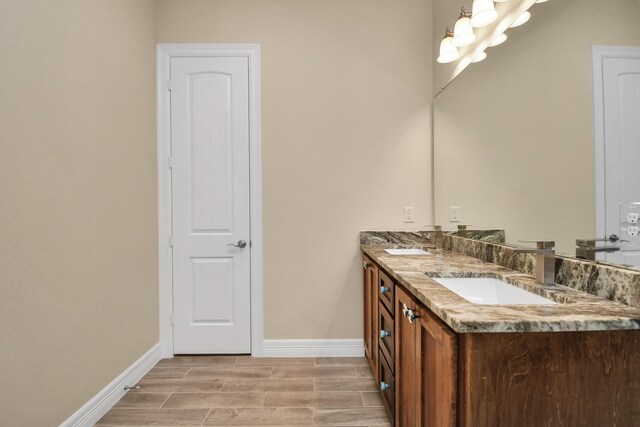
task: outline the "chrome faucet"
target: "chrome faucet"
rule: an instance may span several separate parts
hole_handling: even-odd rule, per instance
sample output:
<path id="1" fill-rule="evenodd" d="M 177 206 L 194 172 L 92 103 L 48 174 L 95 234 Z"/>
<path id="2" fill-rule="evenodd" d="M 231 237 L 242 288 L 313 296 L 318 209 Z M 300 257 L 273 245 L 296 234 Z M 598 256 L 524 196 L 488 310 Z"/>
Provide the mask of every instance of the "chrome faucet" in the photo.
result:
<path id="1" fill-rule="evenodd" d="M 536 254 L 536 269 L 535 273 L 536 279 L 540 284 L 555 284 L 555 241 L 521 241 L 524 243 L 536 243 L 536 248 L 514 248 L 512 253 L 531 253 Z"/>
<path id="2" fill-rule="evenodd" d="M 444 239 L 443 235 L 442 226 L 438 225 L 427 225 L 424 227 L 433 227 L 433 228 L 435 232 L 435 236 L 434 243 L 436 250 L 442 250 L 444 247 Z"/>
<path id="3" fill-rule="evenodd" d="M 620 240 L 616 235 L 612 235 L 609 239 L 577 239 L 575 244 L 579 247 L 576 248 L 576 258 L 584 259 L 588 260 L 595 261 L 596 257 L 596 253 L 610 253 L 622 250 L 619 246 L 597 246 L 597 242 L 616 242 Z"/>

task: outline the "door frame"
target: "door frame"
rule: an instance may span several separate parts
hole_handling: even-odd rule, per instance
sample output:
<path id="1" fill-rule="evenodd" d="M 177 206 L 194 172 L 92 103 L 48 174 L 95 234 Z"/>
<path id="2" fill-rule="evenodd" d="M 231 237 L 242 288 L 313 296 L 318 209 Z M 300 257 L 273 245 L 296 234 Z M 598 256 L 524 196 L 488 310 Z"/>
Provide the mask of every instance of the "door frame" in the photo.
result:
<path id="1" fill-rule="evenodd" d="M 162 358 L 173 357 L 173 272 L 171 242 L 172 218 L 172 195 L 170 165 L 171 150 L 169 81 L 170 71 L 170 59 L 176 57 L 248 57 L 249 84 L 250 202 L 250 243 L 251 251 L 250 270 L 251 354 L 255 357 L 261 357 L 263 352 L 264 323 L 263 302 L 263 248 L 262 203 L 261 142 L 260 74 L 260 44 L 172 44 L 158 43 L 157 48 L 157 129 L 158 216 L 159 278 L 159 336 Z"/>
<path id="2" fill-rule="evenodd" d="M 616 58 L 623 59 L 627 58 L 636 59 L 640 59 L 640 47 L 631 46 L 615 46 L 593 45 L 592 50 L 593 78 L 593 117 L 595 178 L 595 213 L 596 225 L 595 223 L 596 238 L 605 238 L 606 230 L 606 224 L 605 205 L 606 201 L 605 150 L 604 117 L 604 93 L 603 70 L 603 60 L 606 58 Z M 597 259 L 601 261 L 605 259 L 605 254 L 597 254 Z"/>

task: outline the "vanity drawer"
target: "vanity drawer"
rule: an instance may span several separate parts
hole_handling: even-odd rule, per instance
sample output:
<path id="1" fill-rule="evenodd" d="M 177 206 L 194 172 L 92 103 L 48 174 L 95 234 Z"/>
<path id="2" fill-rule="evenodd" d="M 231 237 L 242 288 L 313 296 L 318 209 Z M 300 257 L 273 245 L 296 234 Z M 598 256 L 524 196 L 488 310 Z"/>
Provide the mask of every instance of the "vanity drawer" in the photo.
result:
<path id="1" fill-rule="evenodd" d="M 391 420 L 394 420 L 395 416 L 395 377 L 381 351 L 379 358 L 379 376 L 380 380 L 379 384 L 379 388 L 384 405 Z"/>
<path id="2" fill-rule="evenodd" d="M 394 304 L 395 284 L 393 280 L 388 276 L 380 268 L 379 273 L 379 298 L 382 303 L 388 310 L 392 317 L 394 316 Z"/>
<path id="3" fill-rule="evenodd" d="M 395 324 L 394 319 L 382 303 L 380 303 L 378 311 L 379 315 L 378 320 L 379 329 L 378 332 L 378 339 L 380 351 L 385 357 L 392 372 L 395 365 L 394 359 L 395 339 L 394 326 Z"/>

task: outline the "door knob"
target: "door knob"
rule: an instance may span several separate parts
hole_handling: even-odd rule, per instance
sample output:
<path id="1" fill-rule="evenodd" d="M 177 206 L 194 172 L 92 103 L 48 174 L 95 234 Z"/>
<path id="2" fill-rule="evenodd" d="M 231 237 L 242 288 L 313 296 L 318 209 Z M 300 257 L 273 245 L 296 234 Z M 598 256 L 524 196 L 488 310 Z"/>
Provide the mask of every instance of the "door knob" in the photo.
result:
<path id="1" fill-rule="evenodd" d="M 227 244 L 227 246 L 233 246 L 239 248 L 245 248 L 247 245 L 246 241 L 242 240 L 239 240 L 237 244 L 232 244 L 234 243 Z"/>

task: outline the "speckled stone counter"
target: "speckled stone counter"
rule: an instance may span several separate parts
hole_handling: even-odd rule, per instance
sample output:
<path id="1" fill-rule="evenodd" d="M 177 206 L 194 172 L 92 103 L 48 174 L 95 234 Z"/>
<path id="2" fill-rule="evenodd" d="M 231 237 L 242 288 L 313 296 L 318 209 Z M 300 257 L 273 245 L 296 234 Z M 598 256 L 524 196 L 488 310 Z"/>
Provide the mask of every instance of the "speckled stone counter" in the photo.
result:
<path id="1" fill-rule="evenodd" d="M 374 244 L 367 243 L 361 244 L 361 250 L 454 330 L 460 333 L 578 331 L 640 329 L 640 310 L 595 296 L 562 285 L 544 286 L 538 285 L 533 277 L 518 271 L 448 250 L 437 252 L 432 249 L 427 234 L 420 239 L 414 239 L 407 245 L 428 247 L 432 255 L 390 255 L 383 249 L 403 245 L 401 240 L 391 243 L 382 239 Z M 534 293 L 556 301 L 557 305 L 480 305 L 471 303 L 437 283 L 425 273 L 435 277 L 459 277 L 462 273 L 470 277 L 496 277 Z"/>
<path id="2" fill-rule="evenodd" d="M 640 309 L 640 271 L 626 267 L 598 262 L 589 261 L 563 256 L 556 256 L 556 283 L 606 299 L 625 304 Z M 444 235 L 444 247 L 449 250 L 503 266 L 527 274 L 532 274 L 535 270 L 536 258 L 534 254 L 515 254 L 512 249 L 504 243 L 478 239 L 474 236 L 463 237 L 451 235 Z"/>

